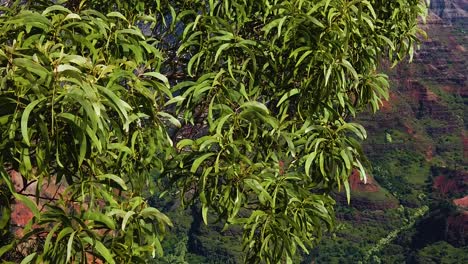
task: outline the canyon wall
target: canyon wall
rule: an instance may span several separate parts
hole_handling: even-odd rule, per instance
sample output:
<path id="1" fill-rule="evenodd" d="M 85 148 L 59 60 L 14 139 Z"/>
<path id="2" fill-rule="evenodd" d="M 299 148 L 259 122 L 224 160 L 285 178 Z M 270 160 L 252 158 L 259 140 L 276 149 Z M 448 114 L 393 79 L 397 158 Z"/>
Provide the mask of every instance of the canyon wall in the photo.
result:
<path id="1" fill-rule="evenodd" d="M 462 21 L 468 17 L 468 0 L 431 0 L 430 3 L 431 12 L 432 12 L 449 23 L 457 21 Z"/>

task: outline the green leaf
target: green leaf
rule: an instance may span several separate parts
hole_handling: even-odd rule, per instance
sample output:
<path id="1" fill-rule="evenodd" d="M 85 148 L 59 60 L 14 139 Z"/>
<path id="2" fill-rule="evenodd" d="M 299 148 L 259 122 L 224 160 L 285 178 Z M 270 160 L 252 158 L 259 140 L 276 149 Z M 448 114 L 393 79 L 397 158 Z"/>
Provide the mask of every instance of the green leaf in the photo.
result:
<path id="1" fill-rule="evenodd" d="M 177 147 L 178 149 L 182 149 L 186 146 L 190 146 L 194 144 L 193 143 L 194 141 L 190 139 L 183 139 L 177 143 Z"/>
<path id="2" fill-rule="evenodd" d="M 243 108 L 247 110 L 259 111 L 266 114 L 269 114 L 269 111 L 267 107 L 263 104 L 259 102 L 255 101 L 250 101 L 241 105 L 240 108 Z"/>
<path id="3" fill-rule="evenodd" d="M 324 152 L 320 152 L 319 159 L 319 165 L 320 171 L 325 178 L 327 175 L 326 171 L 325 170 L 325 159 Z"/>
<path id="4" fill-rule="evenodd" d="M 93 246 L 102 257 L 110 264 L 115 264 L 115 262 L 108 248 L 101 242 L 97 240 L 93 240 L 93 239 L 87 236 L 82 239 L 89 244 L 93 245 Z"/>
<path id="5" fill-rule="evenodd" d="M 357 73 L 353 66 L 352 66 L 350 62 L 345 59 L 342 59 L 341 64 L 347 68 L 352 74 L 355 80 L 358 80 L 359 78 Z"/>
<path id="6" fill-rule="evenodd" d="M 346 168 L 349 170 L 351 169 L 351 163 L 349 158 L 345 150 L 341 150 L 340 155 L 345 163 Z"/>
<path id="7" fill-rule="evenodd" d="M 392 50 L 395 50 L 395 47 L 392 41 L 387 37 L 383 35 L 378 35 L 378 37 L 382 39 L 389 45 Z"/>
<path id="8" fill-rule="evenodd" d="M 3 204 L 0 208 L 0 213 L 1 217 L 0 218 L 0 230 L 7 230 L 5 229 L 10 227 L 8 227 L 11 216 L 11 210 L 10 206 L 7 201 L 7 204 Z"/>
<path id="9" fill-rule="evenodd" d="M 202 204 L 202 215 L 203 223 L 204 221 L 205 225 L 208 225 L 207 215 L 208 211 L 208 206 L 206 204 Z"/>
<path id="10" fill-rule="evenodd" d="M 27 59 L 23 58 L 17 58 L 13 59 L 13 64 L 24 68 L 28 71 L 34 73 L 40 77 L 40 79 L 46 79 L 49 72 L 48 70 L 38 63 L 37 63 L 32 60 Z"/>
<path id="11" fill-rule="evenodd" d="M 311 165 L 315 158 L 317 154 L 317 152 L 315 151 L 313 152 L 307 156 L 307 158 L 305 164 L 305 171 L 307 176 L 310 176 L 310 169 Z"/>
<path id="12" fill-rule="evenodd" d="M 283 95 L 277 104 L 277 108 L 278 107 L 285 101 L 290 97 L 295 95 L 298 94 L 299 94 L 299 90 L 296 88 L 294 88 Z"/>
<path id="13" fill-rule="evenodd" d="M 121 227 L 122 231 L 125 231 L 125 228 L 127 223 L 130 218 L 131 217 L 136 214 L 135 213 L 134 211 L 127 211 L 125 215 L 122 222 L 122 226 Z"/>
<path id="14" fill-rule="evenodd" d="M 176 103 L 180 103 L 184 101 L 185 99 L 186 98 L 181 96 L 178 96 L 174 97 L 167 101 L 164 105 L 165 106 L 166 106 Z"/>
<path id="15" fill-rule="evenodd" d="M 134 35 L 144 40 L 145 38 L 141 32 L 140 30 L 132 29 L 120 29 L 122 30 L 118 30 L 117 29 L 116 34 L 127 34 Z"/>
<path id="16" fill-rule="evenodd" d="M 192 56 L 187 65 L 187 72 L 189 76 L 193 77 L 194 75 L 192 71 L 193 69 L 196 70 L 198 69 L 198 66 L 201 58 L 204 54 L 204 51 L 201 51 L 196 54 Z M 196 64 L 195 68 L 193 68 L 195 63 L 197 63 Z"/>
<path id="17" fill-rule="evenodd" d="M 333 64 L 330 64 L 328 67 L 327 72 L 326 70 L 325 81 L 325 86 L 327 86 L 333 69 Z"/>
<path id="18" fill-rule="evenodd" d="M 361 163 L 358 159 L 356 159 L 354 165 L 357 165 L 358 168 L 360 173 L 360 179 L 365 183 L 367 183 L 367 175 L 364 168 Z"/>
<path id="19" fill-rule="evenodd" d="M 292 235 L 296 243 L 303 249 L 306 254 L 309 254 L 309 252 L 304 244 L 301 239 L 301 238 L 293 234 L 294 235 Z"/>
<path id="20" fill-rule="evenodd" d="M 307 50 L 309 51 L 304 52 L 296 63 L 295 67 L 297 68 L 305 58 L 309 56 L 311 54 L 312 54 L 313 51 L 311 50 Z"/>
<path id="21" fill-rule="evenodd" d="M 11 243 L 4 246 L 0 247 L 0 258 L 7 252 L 12 250 L 14 247 L 14 242 L 11 242 Z"/>
<path id="22" fill-rule="evenodd" d="M 306 16 L 308 17 L 306 18 L 314 24 L 321 28 L 325 28 L 325 25 L 319 21 L 319 20 L 314 17 L 310 16 Z"/>
<path id="23" fill-rule="evenodd" d="M 31 145 L 30 143 L 28 131 L 28 123 L 29 117 L 33 109 L 40 103 L 46 99 L 45 96 L 44 98 L 38 99 L 30 103 L 25 109 L 22 115 L 21 120 L 21 131 L 24 142 L 29 146 Z"/>
<path id="24" fill-rule="evenodd" d="M 220 45 L 216 52 L 214 62 L 215 63 L 217 62 L 220 55 L 221 55 L 222 51 L 228 48 L 233 45 L 230 43 L 225 43 L 221 45 Z"/>
<path id="25" fill-rule="evenodd" d="M 44 253 L 47 254 L 52 247 L 53 249 L 54 244 L 52 243 L 51 242 L 52 238 L 57 236 L 56 232 L 59 228 L 63 227 L 59 224 L 56 224 L 49 232 L 44 243 Z"/>
<path id="26" fill-rule="evenodd" d="M 182 126 L 180 122 L 180 121 L 170 114 L 163 112 L 158 112 L 157 114 L 162 117 L 166 118 L 169 122 L 175 126 L 180 128 Z"/>
<path id="27" fill-rule="evenodd" d="M 100 180 L 110 180 L 118 184 L 122 189 L 123 191 L 128 190 L 128 188 L 124 180 L 120 177 L 114 174 L 102 174 L 104 175 L 99 175 L 96 177 Z"/>
<path id="28" fill-rule="evenodd" d="M 81 67 L 87 67 L 91 66 L 89 59 L 79 55 L 69 54 L 71 55 L 66 55 L 62 60 L 62 62 L 67 63 L 71 62 Z M 67 65 L 66 63 L 65 65 Z"/>
<path id="29" fill-rule="evenodd" d="M 281 23 L 283 24 L 286 18 L 286 17 L 282 18 L 278 18 L 274 20 L 273 20 L 264 26 L 262 29 L 262 31 L 266 32 L 264 34 L 265 37 L 268 36 L 269 32 L 274 28 L 279 26 L 280 22 Z M 280 33 L 278 33 L 278 36 L 280 36 Z"/>
<path id="30" fill-rule="evenodd" d="M 259 198 L 263 197 L 264 199 L 272 203 L 273 201 L 273 200 L 269 193 L 265 189 L 256 179 L 245 179 L 244 182 L 259 195 Z"/>
<path id="31" fill-rule="evenodd" d="M 170 85 L 168 80 L 166 76 L 158 72 L 147 72 L 143 74 L 145 76 L 149 76 L 154 77 L 158 79 L 163 82 L 166 87 L 169 88 L 170 88 Z"/>
<path id="32" fill-rule="evenodd" d="M 191 173 L 196 173 L 198 169 L 202 162 L 209 158 L 210 157 L 217 154 L 214 153 L 207 153 L 197 158 L 193 163 L 190 170 Z"/>
<path id="33" fill-rule="evenodd" d="M 120 18 L 120 19 L 125 21 L 128 22 L 127 18 L 121 13 L 116 11 L 112 12 L 111 12 L 107 14 L 107 17 L 113 17 Z"/>
<path id="34" fill-rule="evenodd" d="M 348 206 L 350 203 L 350 188 L 349 184 L 348 179 L 345 179 L 343 182 L 343 184 L 345 188 L 347 200 Z"/>
<path id="35" fill-rule="evenodd" d="M 173 226 L 173 224 L 169 218 L 164 214 L 155 208 L 151 207 L 146 207 L 140 212 L 140 216 L 146 218 L 152 218 L 152 219 L 160 221 L 167 225 L 171 227 Z"/>
<path id="36" fill-rule="evenodd" d="M 60 64 L 62 65 L 58 65 L 56 69 L 57 72 L 72 71 L 74 71 L 80 73 L 82 72 L 77 68 L 68 64 Z"/>
<path id="37" fill-rule="evenodd" d="M 86 153 L 87 149 L 87 142 L 86 138 L 83 133 L 82 137 L 81 135 L 80 147 L 78 161 L 78 166 L 81 166 L 85 158 Z"/>
<path id="38" fill-rule="evenodd" d="M 74 229 L 73 228 L 68 226 L 61 230 L 57 236 L 57 239 L 55 243 L 57 244 L 59 242 L 65 237 L 69 234 L 70 234 L 74 232 Z"/>
<path id="39" fill-rule="evenodd" d="M 116 226 L 114 220 L 108 216 L 104 214 L 96 212 L 88 211 L 86 211 L 83 216 L 84 219 L 88 220 L 92 220 L 96 222 L 99 222 L 105 225 L 110 229 L 113 230 L 115 230 Z"/>
<path id="40" fill-rule="evenodd" d="M 35 252 L 27 256 L 22 260 L 20 264 L 26 264 L 31 263 L 36 256 L 37 254 L 37 252 Z"/>
<path id="41" fill-rule="evenodd" d="M 122 114 L 125 119 L 128 119 L 128 111 L 132 111 L 132 107 L 125 101 L 124 101 L 115 94 L 110 88 L 106 87 L 97 86 L 98 90 L 104 93 L 117 108 L 115 109 Z M 124 124 L 124 129 L 127 130 L 128 123 Z"/>
<path id="42" fill-rule="evenodd" d="M 72 232 L 68 240 L 67 244 L 67 248 L 66 263 L 68 263 L 72 255 L 72 251 L 73 247 L 74 237 L 76 233 L 76 231 L 74 232 Z"/>
<path id="43" fill-rule="evenodd" d="M 365 128 L 360 125 L 356 123 L 345 123 L 345 124 L 338 128 L 337 131 L 338 132 L 342 130 L 349 130 L 351 131 L 362 140 L 366 139 L 367 138 L 367 134 Z"/>
<path id="44" fill-rule="evenodd" d="M 71 19 L 76 19 L 81 20 L 81 17 L 77 14 L 71 13 L 73 14 L 68 14 L 64 19 L 64 21 Z"/>
<path id="45" fill-rule="evenodd" d="M 67 13 L 72 13 L 69 9 L 63 6 L 59 5 L 54 5 L 49 7 L 48 7 L 42 12 L 42 16 L 44 16 L 51 12 L 55 11 L 59 11 Z"/>

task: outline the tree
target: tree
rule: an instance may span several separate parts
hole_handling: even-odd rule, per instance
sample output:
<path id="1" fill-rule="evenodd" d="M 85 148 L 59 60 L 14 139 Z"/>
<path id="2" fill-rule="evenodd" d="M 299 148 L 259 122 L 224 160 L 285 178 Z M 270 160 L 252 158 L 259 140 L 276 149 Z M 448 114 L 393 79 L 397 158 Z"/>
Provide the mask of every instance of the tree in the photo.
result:
<path id="1" fill-rule="evenodd" d="M 349 199 L 348 175 L 357 168 L 365 180 L 365 160 L 359 141 L 366 137 L 365 128 L 349 121 L 358 113 L 369 108 L 376 111 L 382 98 L 387 98 L 388 83 L 386 75 L 379 72 L 379 63 L 385 60 L 395 64 L 412 54 L 414 45 L 418 43 L 417 19 L 426 13 L 426 4 L 418 0 L 379 1 L 315 0 L 252 0 L 206 1 L 202 0 L 60 1 L 37 0 L 33 1 L 8 1 L 0 10 L 0 103 L 0 119 L 1 183 L 7 187 L 2 193 L 26 204 L 35 214 L 24 236 L 1 248 L 0 255 L 26 242 L 28 250 L 22 252 L 27 261 L 59 263 L 95 260 L 102 262 L 144 262 L 146 258 L 162 253 L 160 241 L 170 220 L 158 210 L 149 206 L 146 199 L 156 187 L 177 190 L 184 204 L 200 202 L 203 221 L 208 224 L 208 210 L 214 212 L 227 225 L 242 225 L 246 262 L 290 262 L 298 247 L 306 251 L 315 245 L 324 231 L 334 229 L 334 217 L 332 191 L 344 188 Z M 34 202 L 13 186 L 10 173 L 20 171 L 24 186 L 37 182 Z M 44 182 L 67 185 L 58 197 L 44 201 L 39 195 Z M 8 220 L 9 212 L 1 217 Z"/>

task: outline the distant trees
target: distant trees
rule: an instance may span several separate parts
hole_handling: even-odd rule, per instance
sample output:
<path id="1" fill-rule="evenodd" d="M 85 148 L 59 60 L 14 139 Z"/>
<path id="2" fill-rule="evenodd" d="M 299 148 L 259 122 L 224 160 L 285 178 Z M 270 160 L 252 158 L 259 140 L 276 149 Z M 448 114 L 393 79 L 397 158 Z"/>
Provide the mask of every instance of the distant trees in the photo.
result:
<path id="1" fill-rule="evenodd" d="M 414 258 L 414 263 L 462 263 L 468 261 L 468 257 L 467 257 L 465 252 L 466 248 L 456 248 L 444 241 L 440 241 L 433 244 L 427 246 L 422 249 L 418 252 Z"/>
<path id="2" fill-rule="evenodd" d="M 185 1 L 157 0 L 105 1 L 83 0 L 56 1 L 36 0 L 32 1 L 9 1 L 0 8 L 0 156 L 2 228 L 8 225 L 12 200 L 23 202 L 35 214 L 23 236 L 0 249 L 0 256 L 20 246 L 27 246 L 20 252 L 25 262 L 48 263 L 82 262 L 137 263 L 163 253 L 160 242 L 171 221 L 157 209 L 149 206 L 146 199 L 156 187 L 176 190 L 184 204 L 200 202 L 203 221 L 208 224 L 208 210 L 214 213 L 227 225 L 242 225 L 246 262 L 289 263 L 299 247 L 306 251 L 315 245 L 323 232 L 334 228 L 334 201 L 329 192 L 343 188 L 349 197 L 348 175 L 357 168 L 365 178 L 364 158 L 359 141 L 366 137 L 365 128 L 348 120 L 368 107 L 376 111 L 382 98 L 387 98 L 388 77 L 378 72 L 378 62 L 386 59 L 395 65 L 407 55 L 412 56 L 418 36 L 417 18 L 426 14 L 426 4 L 418 0 L 370 1 L 325 0 L 277 0 Z M 30 199 L 13 186 L 10 175 L 14 170 L 20 172 L 24 186 L 36 183 L 35 199 Z M 45 201 L 40 197 L 41 187 L 46 182 L 67 186 L 57 197 Z"/>

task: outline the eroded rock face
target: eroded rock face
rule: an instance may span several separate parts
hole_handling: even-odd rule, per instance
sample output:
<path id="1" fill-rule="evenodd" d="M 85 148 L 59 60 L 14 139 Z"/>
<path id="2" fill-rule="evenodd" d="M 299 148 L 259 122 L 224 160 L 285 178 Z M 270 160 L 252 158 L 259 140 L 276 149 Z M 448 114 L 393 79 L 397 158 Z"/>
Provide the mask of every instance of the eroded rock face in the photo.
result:
<path id="1" fill-rule="evenodd" d="M 441 18 L 447 21 L 453 22 L 468 17 L 468 0 L 431 0 L 430 7 L 431 11 Z"/>
<path id="2" fill-rule="evenodd" d="M 453 167 L 466 165 L 468 154 L 468 138 L 466 130 L 467 115 L 466 101 L 468 97 L 468 81 L 466 73 L 468 57 L 465 47 L 468 39 L 465 32 L 468 19 L 467 11 L 468 0 L 431 0 L 431 11 L 425 25 L 421 25 L 427 33 L 428 39 L 422 38 L 420 49 L 415 52 L 414 59 L 412 64 L 403 63 L 389 72 L 392 82 L 392 88 L 389 101 L 384 103 L 382 110 L 375 116 L 369 115 L 362 118 L 369 135 L 378 135 L 371 144 L 366 144 L 365 148 L 369 157 L 379 157 L 383 154 L 398 151 L 416 152 L 423 154 L 428 162 L 435 160 L 435 166 L 449 166 Z M 384 141 L 385 133 L 399 132 L 393 134 L 402 135 L 399 139 L 388 142 Z M 457 24 L 450 21 L 452 17 L 457 17 Z"/>
<path id="3" fill-rule="evenodd" d="M 350 205 L 360 210 L 382 210 L 399 207 L 399 203 L 397 199 L 385 190 L 377 183 L 372 175 L 368 174 L 366 177 L 366 181 L 361 180 L 360 174 L 358 170 L 354 170 L 349 179 L 349 182 L 351 190 L 351 201 Z M 346 204 L 346 196 L 343 191 L 336 197 L 339 203 Z"/>
<path id="4" fill-rule="evenodd" d="M 439 168 L 437 171 L 438 176 L 433 179 L 433 183 L 432 185 L 434 192 L 437 192 L 440 196 L 445 197 L 455 196 L 463 193 L 467 189 L 468 185 L 468 172 L 463 170 L 454 170 Z M 458 206 L 464 207 L 462 206 L 468 207 L 468 196 L 460 199 L 454 200 L 454 203 Z"/>
<path id="5" fill-rule="evenodd" d="M 380 191 L 380 187 L 378 184 L 371 175 L 367 175 L 365 183 L 362 179 L 361 181 L 360 173 L 356 170 L 355 169 L 349 179 L 351 189 L 354 191 L 359 192 L 368 192 L 366 193 L 376 192 Z"/>
<path id="6" fill-rule="evenodd" d="M 33 218 L 33 214 L 31 210 L 23 203 L 21 201 L 15 200 L 12 206 L 11 217 L 11 224 L 12 230 L 16 237 L 23 237 L 23 230 L 27 223 Z M 53 176 L 50 183 L 44 182 L 39 190 L 39 202 L 38 206 L 39 210 L 43 211 L 45 204 L 56 199 L 56 197 L 64 192 L 65 188 L 64 184 L 55 184 L 55 179 Z M 29 196 L 31 201 L 36 204 L 36 202 L 34 198 L 36 193 L 37 182 L 32 182 L 26 185 L 25 185 L 22 177 L 20 173 L 15 170 L 10 171 L 10 175 L 13 184 L 16 191 L 24 195 Z"/>
<path id="7" fill-rule="evenodd" d="M 455 205 L 461 208 L 461 209 L 468 210 L 468 196 L 465 196 L 465 197 L 457 199 L 456 199 L 453 201 Z"/>

